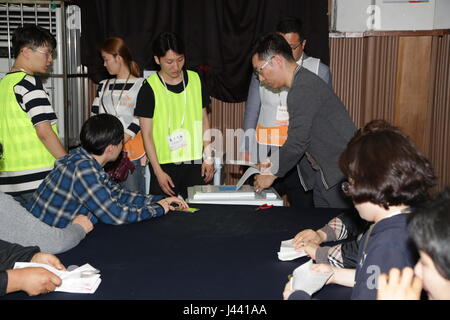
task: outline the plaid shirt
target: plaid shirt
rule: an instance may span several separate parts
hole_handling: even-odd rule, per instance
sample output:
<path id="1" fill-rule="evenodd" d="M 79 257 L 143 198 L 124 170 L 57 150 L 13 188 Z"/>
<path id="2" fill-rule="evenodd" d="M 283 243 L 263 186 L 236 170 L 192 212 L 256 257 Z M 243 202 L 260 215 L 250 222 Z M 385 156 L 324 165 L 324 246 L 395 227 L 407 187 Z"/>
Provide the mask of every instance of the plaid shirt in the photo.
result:
<path id="1" fill-rule="evenodd" d="M 110 179 L 110 175 L 106 173 L 101 165 L 83 148 L 77 148 L 68 155 L 56 161 L 54 169 L 50 172 L 34 194 L 33 199 L 27 205 L 27 209 L 35 216 L 49 225 L 64 228 L 77 216 L 81 214 L 88 216 L 93 224 L 99 220 L 104 223 L 116 225 L 135 222 L 164 215 L 164 209 L 156 202 L 164 197 L 160 196 L 144 195 L 124 189 L 118 184 Z"/>

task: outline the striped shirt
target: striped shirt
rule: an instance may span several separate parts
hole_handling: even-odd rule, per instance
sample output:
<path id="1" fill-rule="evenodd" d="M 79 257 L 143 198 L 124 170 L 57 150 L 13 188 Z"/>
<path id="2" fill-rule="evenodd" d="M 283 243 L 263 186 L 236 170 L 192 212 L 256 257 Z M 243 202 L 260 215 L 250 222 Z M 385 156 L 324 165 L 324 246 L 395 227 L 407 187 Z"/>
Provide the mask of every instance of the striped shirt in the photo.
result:
<path id="1" fill-rule="evenodd" d="M 35 126 L 41 122 L 48 121 L 53 125 L 57 120 L 56 115 L 51 105 L 48 94 L 40 78 L 32 75 L 26 75 L 14 88 L 16 99 L 21 108 L 26 112 L 32 123 Z M 14 196 L 23 193 L 35 190 L 40 184 L 52 168 L 52 167 L 43 168 L 19 171 L 2 171 L 0 175 L 0 191 Z M 1 109 L 0 114 L 1 117 Z"/>
<path id="2" fill-rule="evenodd" d="M 80 147 L 71 151 L 69 155 L 64 156 L 56 161 L 54 169 L 50 172 L 34 194 L 32 199 L 26 207 L 33 215 L 49 225 L 61 228 L 65 227 L 77 216 L 81 214 L 89 217 L 92 223 L 100 222 L 117 225 L 135 222 L 164 215 L 164 210 L 156 201 L 162 200 L 162 196 L 143 195 L 123 188 L 117 183 L 111 180 L 110 175 L 106 173 L 101 165 L 84 149 Z"/>
<path id="3" fill-rule="evenodd" d="M 103 113 L 107 113 L 116 116 L 121 121 L 126 133 L 132 137 L 134 137 L 140 130 L 139 122 L 138 118 L 134 116 L 134 112 L 136 104 L 137 95 L 142 85 L 144 78 L 131 78 L 129 79 L 116 79 L 102 80 L 99 85 L 93 103 L 91 110 L 91 115 L 95 115 Z"/>

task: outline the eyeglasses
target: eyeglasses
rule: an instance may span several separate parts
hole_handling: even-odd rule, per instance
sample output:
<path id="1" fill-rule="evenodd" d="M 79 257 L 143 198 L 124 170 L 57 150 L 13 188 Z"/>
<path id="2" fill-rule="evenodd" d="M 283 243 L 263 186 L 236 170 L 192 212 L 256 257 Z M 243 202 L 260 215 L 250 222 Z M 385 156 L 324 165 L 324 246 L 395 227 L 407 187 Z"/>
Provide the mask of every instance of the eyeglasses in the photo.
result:
<path id="1" fill-rule="evenodd" d="M 347 181 L 343 182 L 341 185 L 342 190 L 346 195 L 349 191 L 350 187 L 350 183 Z"/>
<path id="2" fill-rule="evenodd" d="M 290 45 L 292 51 L 296 50 L 298 47 L 302 45 L 301 41 L 299 44 L 298 42 L 298 44 L 294 46 Z"/>
<path id="3" fill-rule="evenodd" d="M 53 57 L 54 52 L 53 50 L 49 52 L 43 51 L 39 49 L 35 48 L 30 48 L 34 51 L 36 51 L 40 53 L 44 54 L 48 57 Z"/>
<path id="4" fill-rule="evenodd" d="M 269 64 L 274 57 L 275 56 L 271 56 L 261 67 L 254 70 L 254 75 L 258 78 L 263 69 Z"/>

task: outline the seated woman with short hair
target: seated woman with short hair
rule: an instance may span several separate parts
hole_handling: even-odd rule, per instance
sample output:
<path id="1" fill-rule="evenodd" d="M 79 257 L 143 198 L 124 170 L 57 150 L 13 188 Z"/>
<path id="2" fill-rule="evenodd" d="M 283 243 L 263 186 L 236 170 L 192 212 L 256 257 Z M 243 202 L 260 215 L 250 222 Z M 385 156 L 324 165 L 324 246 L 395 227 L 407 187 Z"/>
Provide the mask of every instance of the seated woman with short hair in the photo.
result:
<path id="1" fill-rule="evenodd" d="M 348 180 L 343 186 L 344 191 L 352 200 L 361 218 L 373 224 L 360 240 L 356 269 L 337 268 L 326 264 L 313 265 L 312 271 L 333 273 L 326 284 L 333 283 L 353 288 L 351 299 L 375 299 L 377 292 L 377 281 L 379 273 L 386 273 L 392 268 L 413 267 L 417 259 L 417 253 L 408 236 L 407 227 L 407 219 L 410 208 L 426 199 L 428 189 L 435 185 L 436 179 L 431 164 L 416 148 L 409 138 L 398 128 L 390 125 L 382 120 L 376 120 L 369 123 L 355 134 L 340 157 L 340 167 Z M 302 290 L 292 291 L 290 281 L 286 286 L 284 293 L 285 299 L 307 299 L 311 296 Z"/>

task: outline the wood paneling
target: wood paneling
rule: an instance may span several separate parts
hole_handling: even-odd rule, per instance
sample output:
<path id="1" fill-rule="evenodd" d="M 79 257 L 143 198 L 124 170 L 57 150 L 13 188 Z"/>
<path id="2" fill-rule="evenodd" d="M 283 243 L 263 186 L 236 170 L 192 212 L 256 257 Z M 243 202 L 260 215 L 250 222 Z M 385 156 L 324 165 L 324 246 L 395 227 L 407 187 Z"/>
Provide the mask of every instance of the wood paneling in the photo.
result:
<path id="1" fill-rule="evenodd" d="M 429 96 L 431 65 L 431 48 L 432 36 L 424 36 L 422 37 L 401 37 L 399 43 L 397 77 L 397 86 L 395 91 L 394 124 L 399 127 L 412 138 L 418 148 L 423 152 L 427 152 L 425 143 L 428 120 L 431 113 L 431 106 L 429 102 Z"/>
<path id="2" fill-rule="evenodd" d="M 341 98 L 355 122 L 360 127 L 372 119 L 384 119 L 400 127 L 410 136 L 417 146 L 430 160 L 439 178 L 436 191 L 440 191 L 446 186 L 450 185 L 450 36 L 448 30 L 429 32 L 413 32 L 377 33 L 362 35 L 356 38 L 347 34 L 341 38 L 336 35 L 330 36 L 331 67 L 335 92 Z"/>

